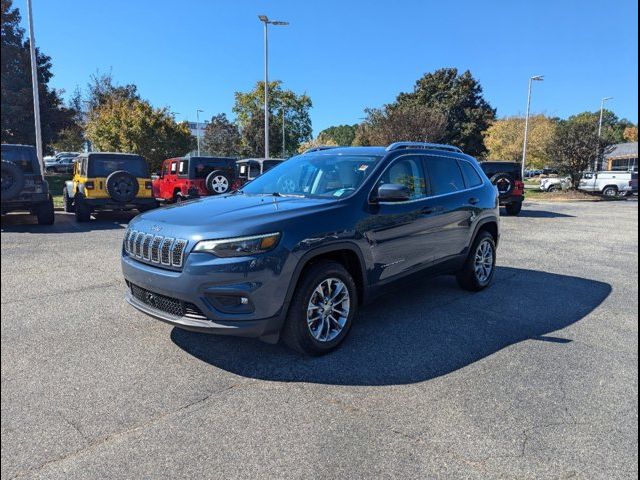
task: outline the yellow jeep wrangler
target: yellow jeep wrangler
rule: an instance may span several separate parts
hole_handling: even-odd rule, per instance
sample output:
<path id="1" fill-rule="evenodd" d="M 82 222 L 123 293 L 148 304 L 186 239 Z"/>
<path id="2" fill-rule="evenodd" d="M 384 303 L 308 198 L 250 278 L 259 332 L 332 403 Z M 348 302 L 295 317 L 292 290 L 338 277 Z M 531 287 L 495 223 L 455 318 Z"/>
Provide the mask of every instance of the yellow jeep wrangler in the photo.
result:
<path id="1" fill-rule="evenodd" d="M 76 158 L 74 167 L 73 178 L 65 183 L 63 190 L 64 208 L 65 212 L 75 212 L 76 220 L 80 222 L 85 222 L 90 220 L 92 212 L 98 210 L 118 210 L 122 211 L 136 209 L 141 212 L 156 208 L 158 204 L 153 195 L 152 184 L 146 160 L 140 155 L 123 153 L 92 152 L 82 154 Z"/>

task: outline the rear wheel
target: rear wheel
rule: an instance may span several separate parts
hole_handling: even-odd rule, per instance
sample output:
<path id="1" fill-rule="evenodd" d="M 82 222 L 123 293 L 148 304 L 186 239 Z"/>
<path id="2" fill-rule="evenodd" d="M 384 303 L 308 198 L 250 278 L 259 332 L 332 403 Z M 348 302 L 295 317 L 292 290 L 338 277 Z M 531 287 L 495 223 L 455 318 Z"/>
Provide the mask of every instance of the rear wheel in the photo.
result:
<path id="1" fill-rule="evenodd" d="M 506 211 L 509 216 L 516 216 L 520 214 L 522 210 L 522 202 L 515 202 L 513 203 L 507 204 L 505 207 Z"/>
<path id="2" fill-rule="evenodd" d="M 86 222 L 90 221 L 91 217 L 91 209 L 84 199 L 85 198 L 81 195 L 76 194 L 75 203 L 74 201 L 75 207 L 75 211 L 76 221 L 81 222 Z"/>
<path id="3" fill-rule="evenodd" d="M 49 194 L 49 199 L 46 201 L 39 204 L 35 211 L 37 219 L 39 225 L 50 225 L 54 224 L 55 219 L 55 215 L 53 202 L 53 198 Z"/>
<path id="4" fill-rule="evenodd" d="M 551 193 L 554 193 L 559 191 L 562 189 L 557 185 L 552 185 L 554 186 L 550 186 L 547 191 Z"/>
<path id="5" fill-rule="evenodd" d="M 291 348 L 303 354 L 316 356 L 327 353 L 337 348 L 347 336 L 358 308 L 358 301 L 356 284 L 347 270 L 339 263 L 331 261 L 320 261 L 309 268 L 300 279 L 292 300 L 282 334 L 284 342 Z"/>
<path id="6" fill-rule="evenodd" d="M 73 212 L 73 199 L 69 197 L 67 188 L 65 186 L 63 189 L 63 207 L 65 212 L 69 213 Z"/>
<path id="7" fill-rule="evenodd" d="M 617 197 L 618 193 L 618 188 L 615 186 L 607 186 L 603 191 L 603 195 L 610 198 Z"/>
<path id="8" fill-rule="evenodd" d="M 466 290 L 476 292 L 485 289 L 491 282 L 495 273 L 496 253 L 496 247 L 495 242 L 491 234 L 485 231 L 479 233 L 474 242 L 464 266 L 461 271 L 457 274 L 457 280 L 460 287 Z"/>

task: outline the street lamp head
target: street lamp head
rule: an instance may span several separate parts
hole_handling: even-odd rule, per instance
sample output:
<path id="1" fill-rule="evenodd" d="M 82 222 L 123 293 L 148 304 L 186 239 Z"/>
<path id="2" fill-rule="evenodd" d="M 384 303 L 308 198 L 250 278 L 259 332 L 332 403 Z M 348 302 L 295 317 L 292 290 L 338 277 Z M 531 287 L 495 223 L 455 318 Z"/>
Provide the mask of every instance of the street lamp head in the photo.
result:
<path id="1" fill-rule="evenodd" d="M 267 16 L 265 15 L 258 15 L 259 20 L 266 23 L 269 23 L 269 20 Z"/>
<path id="2" fill-rule="evenodd" d="M 201 109 L 198 109 L 197 112 L 202 113 L 205 111 Z"/>
<path id="3" fill-rule="evenodd" d="M 538 75 L 531 77 L 531 80 L 536 81 L 542 81 L 544 80 L 544 76 L 542 75 Z"/>
<path id="4" fill-rule="evenodd" d="M 608 97 L 605 97 L 601 100 L 604 102 L 610 100 L 611 100 L 615 97 L 611 97 L 612 96 Z"/>
<path id="5" fill-rule="evenodd" d="M 283 21 L 271 21 L 270 23 L 275 26 L 288 26 L 289 24 L 289 22 Z"/>

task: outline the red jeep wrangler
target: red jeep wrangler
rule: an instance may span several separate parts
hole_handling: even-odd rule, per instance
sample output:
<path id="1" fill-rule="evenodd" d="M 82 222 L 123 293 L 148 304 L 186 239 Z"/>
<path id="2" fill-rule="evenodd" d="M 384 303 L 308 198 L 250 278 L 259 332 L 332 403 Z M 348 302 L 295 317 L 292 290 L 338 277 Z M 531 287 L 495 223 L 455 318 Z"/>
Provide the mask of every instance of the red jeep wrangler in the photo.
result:
<path id="1" fill-rule="evenodd" d="M 183 157 L 168 159 L 163 162 L 159 177 L 153 180 L 153 190 L 155 198 L 160 201 L 177 202 L 201 196 L 217 195 L 229 192 L 236 175 L 236 159 L 232 158 L 210 157 L 188 157 Z"/>

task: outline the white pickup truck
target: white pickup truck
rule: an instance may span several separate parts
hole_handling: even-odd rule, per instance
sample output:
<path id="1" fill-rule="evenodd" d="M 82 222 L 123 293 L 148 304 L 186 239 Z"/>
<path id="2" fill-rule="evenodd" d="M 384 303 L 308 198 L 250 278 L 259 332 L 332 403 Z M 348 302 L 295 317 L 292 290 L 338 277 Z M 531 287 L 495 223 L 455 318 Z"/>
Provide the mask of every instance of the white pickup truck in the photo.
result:
<path id="1" fill-rule="evenodd" d="M 603 196 L 614 197 L 623 194 L 632 194 L 633 182 L 634 177 L 637 181 L 637 173 L 617 171 L 602 171 L 598 172 L 584 172 L 577 189 L 585 192 L 602 194 Z"/>

